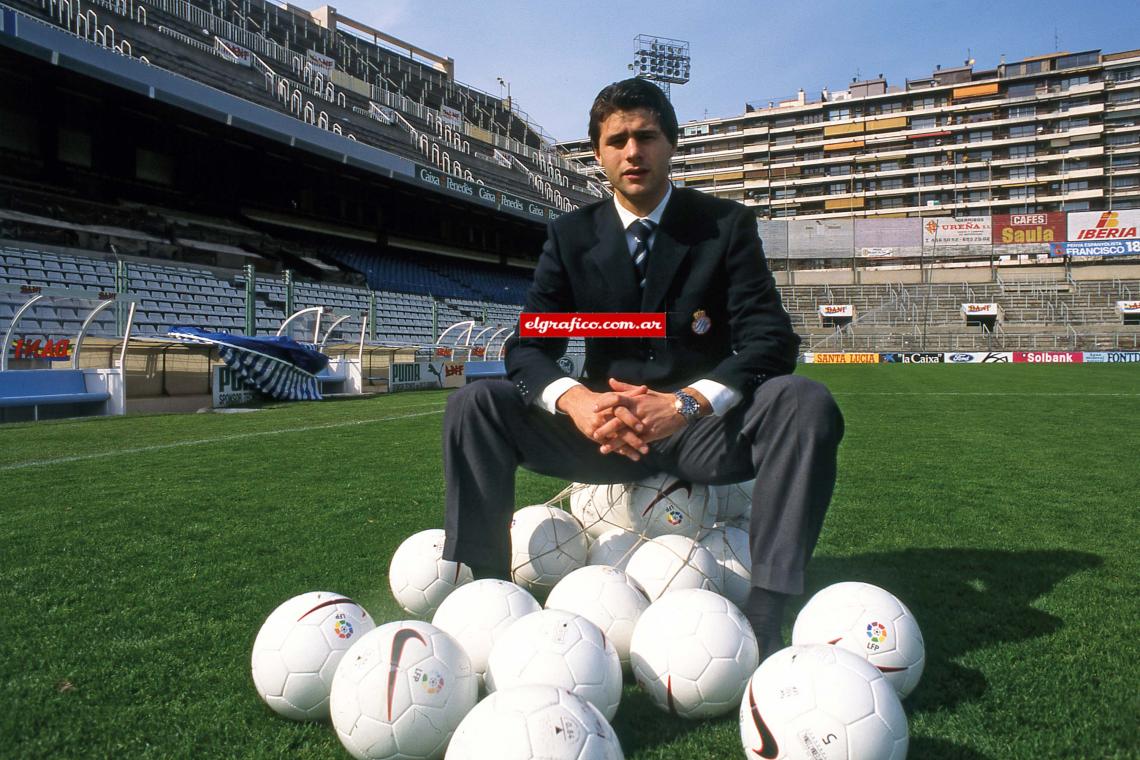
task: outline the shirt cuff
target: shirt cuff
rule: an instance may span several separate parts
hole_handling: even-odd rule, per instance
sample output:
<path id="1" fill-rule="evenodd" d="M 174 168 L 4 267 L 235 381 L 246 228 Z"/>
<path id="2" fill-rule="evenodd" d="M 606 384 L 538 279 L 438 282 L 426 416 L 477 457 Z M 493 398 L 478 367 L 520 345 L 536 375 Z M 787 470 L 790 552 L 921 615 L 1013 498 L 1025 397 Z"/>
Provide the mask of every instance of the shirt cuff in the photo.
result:
<path id="1" fill-rule="evenodd" d="M 709 402 L 712 407 L 715 416 L 721 416 L 739 403 L 742 399 L 742 394 L 736 390 L 710 379 L 701 379 L 689 384 L 689 387 L 703 395 Z"/>
<path id="2" fill-rule="evenodd" d="M 552 382 L 544 388 L 537 402 L 539 406 L 551 414 L 555 414 L 558 412 L 556 404 L 559 398 L 567 391 L 571 388 L 582 384 L 575 379 L 570 377 L 563 377 Z"/>

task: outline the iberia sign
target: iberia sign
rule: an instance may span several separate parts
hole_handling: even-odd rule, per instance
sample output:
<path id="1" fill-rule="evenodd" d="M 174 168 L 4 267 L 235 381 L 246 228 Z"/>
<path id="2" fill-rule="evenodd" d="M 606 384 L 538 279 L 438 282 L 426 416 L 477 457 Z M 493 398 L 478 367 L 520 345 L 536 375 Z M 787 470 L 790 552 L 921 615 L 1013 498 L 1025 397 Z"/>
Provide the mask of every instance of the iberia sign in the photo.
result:
<path id="1" fill-rule="evenodd" d="M 1087 212 L 1075 212 L 1068 215 L 1069 241 L 1102 240 L 1123 240 L 1140 238 L 1138 231 L 1140 227 L 1140 210 L 1125 210 L 1121 211 Z"/>

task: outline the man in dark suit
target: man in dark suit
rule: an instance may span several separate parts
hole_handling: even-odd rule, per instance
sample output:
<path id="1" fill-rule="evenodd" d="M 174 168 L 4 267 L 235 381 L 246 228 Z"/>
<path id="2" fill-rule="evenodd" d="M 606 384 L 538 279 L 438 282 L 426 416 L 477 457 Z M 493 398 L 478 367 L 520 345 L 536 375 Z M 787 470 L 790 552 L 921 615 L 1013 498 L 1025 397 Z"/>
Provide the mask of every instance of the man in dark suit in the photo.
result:
<path id="1" fill-rule="evenodd" d="M 666 312 L 666 337 L 587 339 L 583 382 L 569 378 L 556 362 L 566 349 L 566 338 L 512 338 L 505 349 L 509 380 L 477 382 L 450 397 L 444 421 L 444 463 L 447 486 L 445 557 L 471 565 L 478 576 L 509 578 L 510 526 L 517 466 L 575 481 L 598 483 L 630 482 L 661 472 L 698 483 L 731 483 L 756 478 L 751 523 L 752 590 L 744 611 L 756 631 L 763 655 L 780 648 L 780 619 L 787 595 L 802 593 L 804 569 L 818 537 L 835 481 L 836 451 L 843 432 L 843 418 L 823 385 L 793 375 L 799 343 L 765 262 L 754 215 L 745 206 L 670 185 L 668 177 L 678 131 L 675 113 L 662 91 L 645 80 L 631 79 L 603 88 L 591 110 L 589 131 L 596 155 L 614 189 L 614 197 L 565 215 L 552 222 L 527 300 L 526 312 Z"/>

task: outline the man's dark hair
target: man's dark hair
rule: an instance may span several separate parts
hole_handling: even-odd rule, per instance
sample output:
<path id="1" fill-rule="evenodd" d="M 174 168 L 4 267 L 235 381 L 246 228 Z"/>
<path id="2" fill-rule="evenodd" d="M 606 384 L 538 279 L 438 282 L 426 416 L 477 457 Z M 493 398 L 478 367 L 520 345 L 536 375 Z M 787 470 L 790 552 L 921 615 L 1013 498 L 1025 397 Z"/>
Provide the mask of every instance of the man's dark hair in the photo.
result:
<path id="1" fill-rule="evenodd" d="M 588 133 L 594 150 L 598 150 L 602 123 L 614 112 L 645 108 L 655 114 L 660 128 L 671 144 L 676 147 L 678 140 L 678 123 L 674 109 L 662 90 L 647 80 L 638 78 L 631 78 L 610 84 L 599 92 L 591 108 Z"/>

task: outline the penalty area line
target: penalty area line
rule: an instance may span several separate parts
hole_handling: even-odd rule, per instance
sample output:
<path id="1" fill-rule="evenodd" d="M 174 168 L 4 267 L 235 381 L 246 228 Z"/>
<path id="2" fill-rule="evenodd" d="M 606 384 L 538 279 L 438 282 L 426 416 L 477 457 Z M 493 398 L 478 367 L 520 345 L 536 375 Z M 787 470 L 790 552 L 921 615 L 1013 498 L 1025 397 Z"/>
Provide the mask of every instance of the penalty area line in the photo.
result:
<path id="1" fill-rule="evenodd" d="M 0 466 L 0 472 L 4 472 L 37 467 L 44 467 L 112 457 L 143 454 L 178 448 L 243 440 L 282 434 L 303 433 L 315 431 L 342 428 L 409 419 L 440 414 L 444 411 L 442 407 L 436 410 L 361 420 L 356 420 L 292 428 L 247 432 L 202 439 L 198 439 L 107 451 L 49 459 L 25 461 Z"/>

